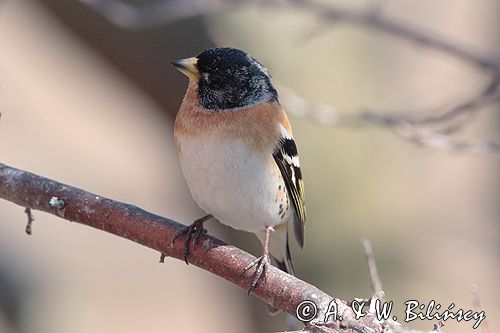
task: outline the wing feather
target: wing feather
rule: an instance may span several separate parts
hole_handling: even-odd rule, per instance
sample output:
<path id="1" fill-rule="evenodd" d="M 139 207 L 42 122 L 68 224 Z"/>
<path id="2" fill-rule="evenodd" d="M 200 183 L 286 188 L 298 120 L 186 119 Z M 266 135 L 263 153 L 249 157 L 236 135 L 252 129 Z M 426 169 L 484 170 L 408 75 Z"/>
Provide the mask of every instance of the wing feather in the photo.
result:
<path id="1" fill-rule="evenodd" d="M 304 232 L 306 217 L 303 183 L 298 154 L 297 147 L 293 138 L 287 136 L 280 139 L 273 153 L 274 159 L 282 175 L 290 198 L 295 209 L 296 217 L 294 220 L 294 229 L 296 238 L 300 246 L 303 247 L 304 243 Z"/>

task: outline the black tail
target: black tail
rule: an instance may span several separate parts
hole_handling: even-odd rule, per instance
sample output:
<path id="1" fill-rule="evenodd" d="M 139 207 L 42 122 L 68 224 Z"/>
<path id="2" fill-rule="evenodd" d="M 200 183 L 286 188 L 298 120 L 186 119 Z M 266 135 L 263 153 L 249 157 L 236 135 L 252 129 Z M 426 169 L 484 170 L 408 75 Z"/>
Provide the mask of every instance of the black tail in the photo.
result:
<path id="1" fill-rule="evenodd" d="M 276 263 L 276 266 L 283 271 L 294 276 L 295 276 L 293 265 L 290 253 L 289 245 L 288 240 L 288 235 L 287 233 L 286 242 L 286 256 L 285 260 L 281 262 L 279 261 L 275 258 L 271 256 Z M 274 316 L 280 313 L 282 311 L 270 305 L 268 305 L 268 311 L 269 315 Z"/>
<path id="2" fill-rule="evenodd" d="M 294 276 L 295 276 L 293 264 L 290 252 L 288 239 L 288 235 L 287 233 L 286 242 L 286 257 L 284 261 L 282 262 L 279 261 L 274 258 L 273 258 L 276 262 L 277 263 L 277 267 L 286 272 Z"/>

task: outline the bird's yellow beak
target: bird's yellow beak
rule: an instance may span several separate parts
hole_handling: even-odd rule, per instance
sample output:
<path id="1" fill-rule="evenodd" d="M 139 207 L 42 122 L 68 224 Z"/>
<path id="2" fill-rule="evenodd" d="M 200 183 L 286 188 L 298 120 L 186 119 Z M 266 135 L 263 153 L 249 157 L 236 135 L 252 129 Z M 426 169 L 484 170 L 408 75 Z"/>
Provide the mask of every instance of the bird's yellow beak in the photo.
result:
<path id="1" fill-rule="evenodd" d="M 172 65 L 178 69 L 181 72 L 187 76 L 191 79 L 198 81 L 199 77 L 199 72 L 196 66 L 198 60 L 195 56 L 190 58 L 180 59 L 172 62 Z"/>

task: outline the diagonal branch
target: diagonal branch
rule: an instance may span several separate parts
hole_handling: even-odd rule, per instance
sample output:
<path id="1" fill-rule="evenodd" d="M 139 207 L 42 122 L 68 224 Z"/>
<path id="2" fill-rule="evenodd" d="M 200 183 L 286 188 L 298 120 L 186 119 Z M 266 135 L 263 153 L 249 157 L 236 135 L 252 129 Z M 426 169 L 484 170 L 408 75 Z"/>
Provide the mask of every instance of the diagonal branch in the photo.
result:
<path id="1" fill-rule="evenodd" d="M 365 238 L 362 242 L 364 247 L 365 255 L 367 263 L 369 275 L 372 288 L 374 294 L 378 294 L 383 293 L 383 289 L 381 280 L 379 276 L 375 261 L 374 254 L 371 244 L 369 240 Z"/>
<path id="2" fill-rule="evenodd" d="M 137 29 L 167 24 L 180 20 L 203 15 L 208 15 L 222 9 L 223 1 L 191 0 L 166 0 L 150 1 L 140 5 L 133 5 L 121 0 L 78 0 L 92 8 L 108 20 L 117 26 L 129 29 Z"/>
<path id="3" fill-rule="evenodd" d="M 374 29 L 389 35 L 439 51 L 460 59 L 468 63 L 476 66 L 496 73 L 500 73 L 500 60 L 481 55 L 468 49 L 426 32 L 421 29 L 382 15 L 380 10 L 369 10 L 361 11 L 351 10 L 323 2 L 307 0 L 289 0 L 284 2 L 276 0 L 272 3 L 279 4 L 290 4 L 306 12 L 315 13 L 320 19 L 336 22 L 343 22 Z"/>
<path id="4" fill-rule="evenodd" d="M 21 170 L 0 163 L 0 197 L 21 206 L 46 212 L 70 221 L 77 222 L 131 240 L 171 257 L 183 260 L 183 242 L 172 243 L 173 237 L 185 226 L 170 219 L 150 213 L 138 207 L 110 199 Z M 343 301 L 330 296 L 319 289 L 274 267 L 270 267 L 266 274 L 265 279 L 252 293 L 263 301 L 296 317 L 296 309 L 298 304 L 305 300 L 313 301 L 317 306 L 318 311 L 316 319 L 312 321 L 313 327 L 325 328 L 325 332 L 340 331 L 348 328 L 361 333 L 373 333 L 381 330 L 380 324 L 374 323 L 373 316 L 369 315 L 357 320 L 351 308 Z M 190 263 L 221 277 L 247 290 L 253 280 L 251 275 L 240 276 L 244 268 L 255 259 L 252 255 L 207 235 L 201 235 L 197 244 L 190 253 Z M 331 318 L 325 325 L 323 320 L 332 300 L 336 303 L 339 314 L 344 320 L 332 322 Z"/>
<path id="5" fill-rule="evenodd" d="M 439 116 L 433 116 L 417 118 L 405 113 L 393 113 L 389 114 L 381 112 L 367 111 L 353 113 L 341 112 L 330 106 L 315 103 L 300 96 L 292 90 L 280 84 L 279 89 L 282 103 L 287 111 L 291 112 L 296 116 L 310 119 L 318 124 L 327 125 L 359 126 L 366 124 L 373 125 L 380 128 L 392 130 L 395 135 L 404 140 L 415 145 L 457 153 L 468 153 L 477 154 L 500 155 L 500 143 L 494 141 L 472 140 L 461 140 L 448 135 L 464 124 L 453 124 L 460 116 L 469 115 L 479 110 L 473 108 L 485 104 L 500 100 L 500 95 L 497 90 L 492 96 L 489 90 L 485 98 L 485 90 L 477 95 L 477 97 L 463 102 L 459 106 L 446 111 Z M 431 125 L 440 125 L 445 127 L 440 130 L 434 130 L 423 127 Z"/>

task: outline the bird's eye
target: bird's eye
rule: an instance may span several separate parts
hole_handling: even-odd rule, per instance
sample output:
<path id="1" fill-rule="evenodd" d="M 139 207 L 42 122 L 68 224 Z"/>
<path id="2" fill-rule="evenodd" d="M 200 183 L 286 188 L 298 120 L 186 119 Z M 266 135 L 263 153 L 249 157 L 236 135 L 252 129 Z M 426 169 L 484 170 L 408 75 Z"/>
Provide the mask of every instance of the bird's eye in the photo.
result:
<path id="1" fill-rule="evenodd" d="M 213 86 L 218 87 L 222 85 L 223 81 L 224 81 L 222 77 L 218 75 L 214 75 L 210 80 L 210 82 Z"/>

